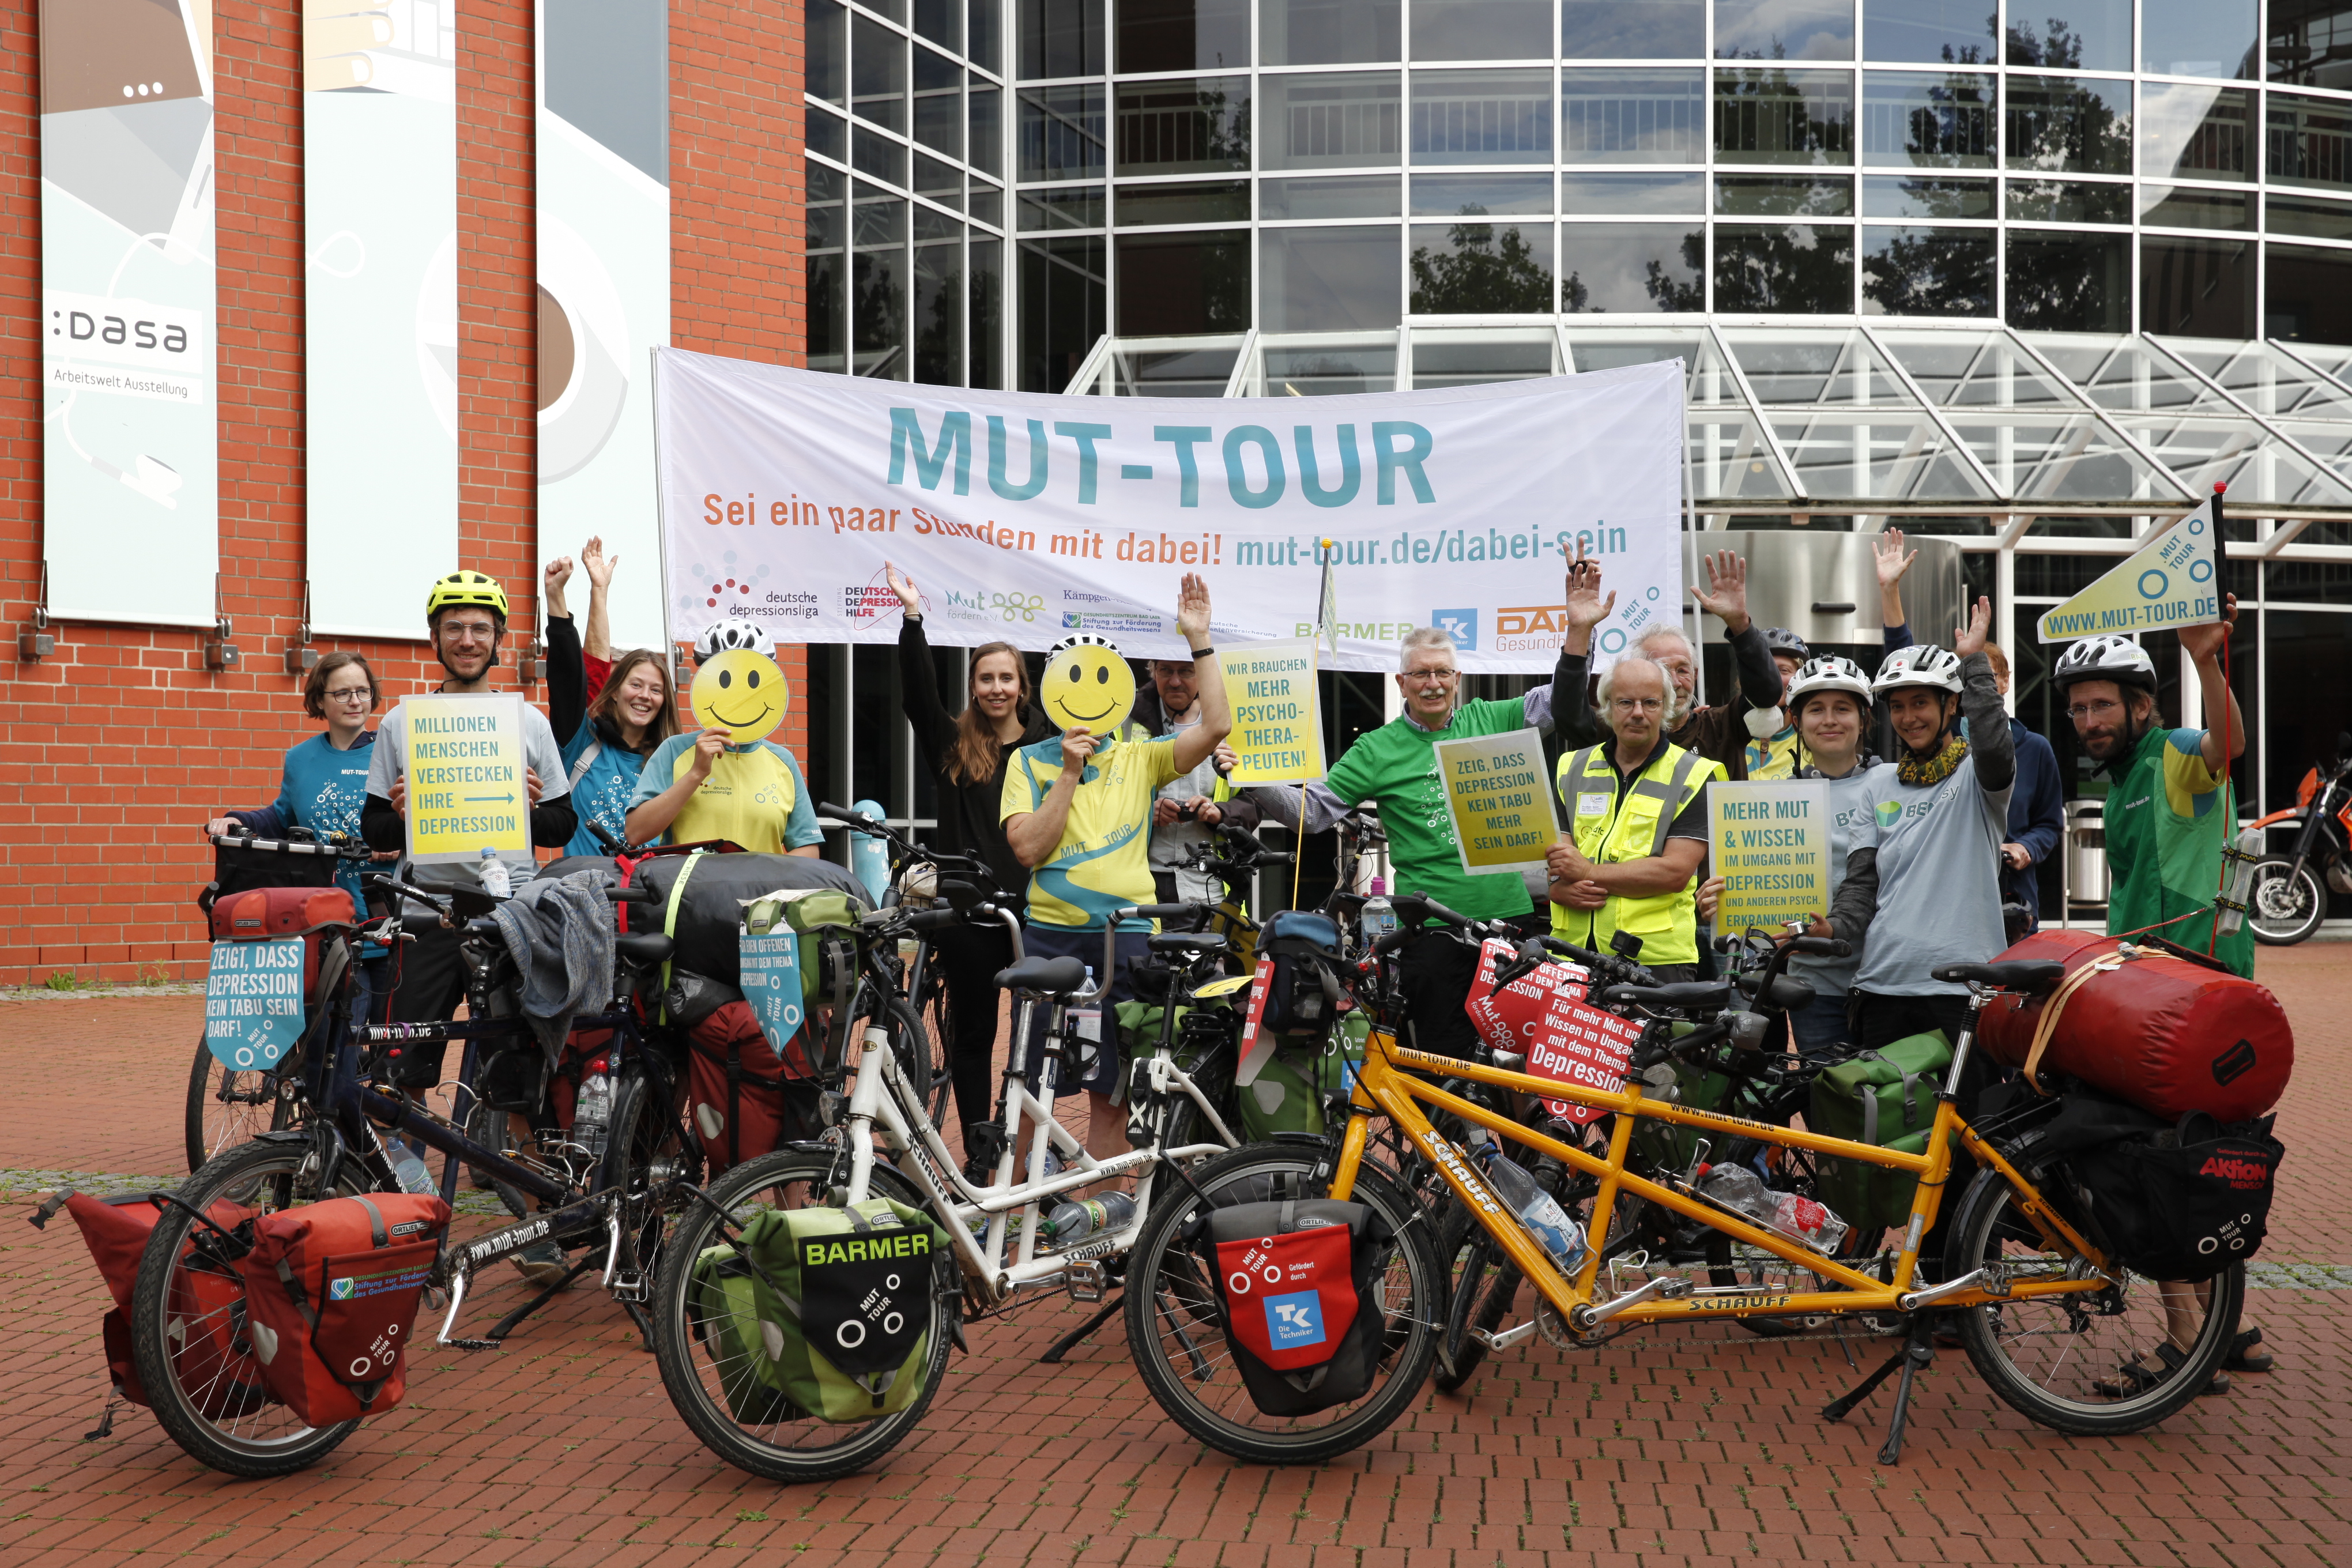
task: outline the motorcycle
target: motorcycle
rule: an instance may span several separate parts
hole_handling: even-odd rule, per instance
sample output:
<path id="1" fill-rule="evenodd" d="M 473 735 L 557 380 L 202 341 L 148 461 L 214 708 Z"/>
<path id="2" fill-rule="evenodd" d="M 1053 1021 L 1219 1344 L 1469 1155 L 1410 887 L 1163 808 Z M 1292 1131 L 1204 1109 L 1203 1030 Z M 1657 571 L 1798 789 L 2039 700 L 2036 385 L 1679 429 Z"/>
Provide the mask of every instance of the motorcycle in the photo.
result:
<path id="1" fill-rule="evenodd" d="M 2293 945 L 2313 935 L 2326 914 L 2329 890 L 2352 895 L 2352 731 L 2339 736 L 2335 757 L 2310 770 L 2299 785 L 2296 806 L 2263 816 L 2252 826 L 2261 829 L 2294 825 L 2300 828 L 2290 854 L 2266 857 L 2255 863 L 2247 900 L 2249 918 L 2257 942 L 2270 945 Z"/>

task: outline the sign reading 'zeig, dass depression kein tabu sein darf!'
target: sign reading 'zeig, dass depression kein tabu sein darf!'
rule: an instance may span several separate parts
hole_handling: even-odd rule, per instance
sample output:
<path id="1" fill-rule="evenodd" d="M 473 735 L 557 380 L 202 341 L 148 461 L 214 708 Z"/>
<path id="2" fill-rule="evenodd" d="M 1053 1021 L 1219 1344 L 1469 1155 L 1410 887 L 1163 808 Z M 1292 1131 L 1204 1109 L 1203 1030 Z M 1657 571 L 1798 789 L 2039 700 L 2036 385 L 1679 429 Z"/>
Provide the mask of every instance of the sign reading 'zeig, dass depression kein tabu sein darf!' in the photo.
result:
<path id="1" fill-rule="evenodd" d="M 1531 728 L 1499 734 L 1436 742 L 1433 750 L 1445 789 L 1445 800 L 1465 873 L 1514 871 L 1542 865 L 1559 831 L 1551 795 L 1543 775 L 1544 755 L 1539 734 Z"/>
<path id="2" fill-rule="evenodd" d="M 530 856 L 529 799 L 521 700 L 514 692 L 419 695 L 404 700 L 406 727 L 405 815 L 409 859 L 420 863 L 477 860 L 486 847 L 504 856 Z"/>

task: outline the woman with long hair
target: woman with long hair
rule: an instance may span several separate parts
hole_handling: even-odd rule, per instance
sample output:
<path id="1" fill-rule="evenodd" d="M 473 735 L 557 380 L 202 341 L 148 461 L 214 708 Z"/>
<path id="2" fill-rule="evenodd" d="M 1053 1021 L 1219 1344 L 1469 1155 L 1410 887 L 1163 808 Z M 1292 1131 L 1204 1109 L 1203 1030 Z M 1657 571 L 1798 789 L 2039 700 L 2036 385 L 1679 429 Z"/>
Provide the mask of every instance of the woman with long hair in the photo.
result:
<path id="1" fill-rule="evenodd" d="M 580 826 L 563 849 L 567 856 L 605 856 L 614 852 L 590 825 L 600 826 L 614 843 L 625 843 L 625 819 L 646 758 L 681 729 L 677 695 L 668 667 L 658 649 L 633 649 L 613 658 L 608 642 L 607 590 L 619 556 L 605 556 L 599 537 L 589 539 L 580 559 L 590 578 L 591 593 L 584 638 L 572 625 L 562 593 L 573 567 L 568 556 L 549 563 L 543 573 L 543 598 L 548 615 L 549 718 L 563 761 Z"/>
<path id="2" fill-rule="evenodd" d="M 940 850 L 979 858 L 991 868 L 1010 908 L 1019 911 L 1029 874 L 1006 842 L 1000 814 L 1004 761 L 1012 752 L 1057 732 L 1033 701 L 1024 656 L 1009 643 L 992 642 L 971 650 L 966 704 L 951 712 L 941 698 L 916 585 L 886 562 L 887 581 L 906 610 L 898 644 L 903 710 L 937 785 Z M 932 950 L 947 983 L 952 1037 L 948 1043 L 958 1116 L 966 1130 L 988 1121 L 1000 997 L 992 976 L 1013 962 L 1010 942 L 1003 931 L 959 925 L 935 934 Z"/>

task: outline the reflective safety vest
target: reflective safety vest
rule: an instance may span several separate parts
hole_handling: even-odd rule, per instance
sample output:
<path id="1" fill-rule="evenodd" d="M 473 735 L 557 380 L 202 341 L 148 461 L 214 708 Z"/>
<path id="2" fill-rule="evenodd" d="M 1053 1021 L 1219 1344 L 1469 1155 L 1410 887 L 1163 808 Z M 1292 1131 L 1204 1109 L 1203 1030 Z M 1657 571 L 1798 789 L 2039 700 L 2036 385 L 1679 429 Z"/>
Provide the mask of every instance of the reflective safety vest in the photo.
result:
<path id="1" fill-rule="evenodd" d="M 1606 753 L 1613 740 L 1563 755 L 1557 773 L 1559 794 L 1570 835 L 1583 858 L 1597 864 L 1622 863 L 1664 854 L 1672 822 L 1711 780 L 1727 777 L 1723 765 L 1662 739 L 1648 763 L 1620 794 L 1616 772 Z M 1619 929 L 1643 939 L 1638 961 L 1645 965 L 1696 963 L 1697 959 L 1695 875 L 1683 888 L 1664 894 L 1613 897 L 1597 912 L 1552 904 L 1551 927 L 1554 936 L 1604 952 Z"/>

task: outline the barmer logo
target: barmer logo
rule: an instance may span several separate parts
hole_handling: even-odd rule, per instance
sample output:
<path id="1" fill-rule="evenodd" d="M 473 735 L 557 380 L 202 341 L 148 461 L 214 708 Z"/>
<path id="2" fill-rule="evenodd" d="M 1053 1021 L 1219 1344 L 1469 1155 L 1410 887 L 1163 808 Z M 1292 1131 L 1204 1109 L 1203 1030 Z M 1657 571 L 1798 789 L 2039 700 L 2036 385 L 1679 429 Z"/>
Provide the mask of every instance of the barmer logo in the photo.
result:
<path id="1" fill-rule="evenodd" d="M 1476 651 L 1479 613 L 1475 608 L 1455 608 L 1452 609 L 1435 609 L 1431 612 L 1431 624 L 1438 629 L 1444 631 L 1460 651 Z"/>

